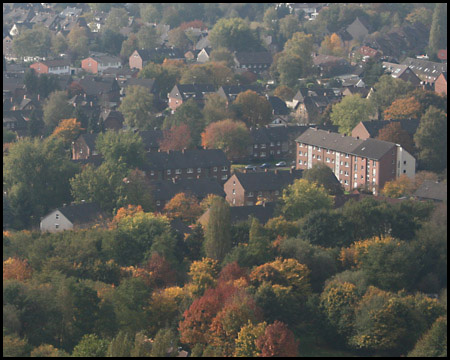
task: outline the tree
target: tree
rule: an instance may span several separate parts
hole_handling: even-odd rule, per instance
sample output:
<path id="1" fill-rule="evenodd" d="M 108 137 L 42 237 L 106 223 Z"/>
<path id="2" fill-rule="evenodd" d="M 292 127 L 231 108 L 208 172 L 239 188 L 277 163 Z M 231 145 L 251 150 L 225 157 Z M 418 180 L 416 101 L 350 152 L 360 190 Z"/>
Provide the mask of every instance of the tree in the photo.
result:
<path id="1" fill-rule="evenodd" d="M 25 357 L 29 356 L 32 346 L 28 344 L 26 340 L 20 338 L 16 335 L 3 335 L 3 357 Z"/>
<path id="2" fill-rule="evenodd" d="M 57 126 L 62 119 L 69 119 L 73 114 L 74 108 L 68 104 L 67 99 L 68 101 L 67 93 L 64 91 L 53 91 L 45 102 L 43 106 L 43 119 L 46 126 L 51 131 Z"/>
<path id="3" fill-rule="evenodd" d="M 172 219 L 179 219 L 187 224 L 191 224 L 196 221 L 203 212 L 198 202 L 198 199 L 194 196 L 183 193 L 178 193 L 165 205 L 164 210 L 167 216 Z"/>
<path id="4" fill-rule="evenodd" d="M 4 261 L 3 262 L 3 280 L 7 280 L 14 279 L 19 281 L 23 281 L 30 278 L 32 274 L 32 270 L 28 264 L 28 260 L 21 260 L 18 258 L 11 258 L 11 257 Z"/>
<path id="5" fill-rule="evenodd" d="M 287 40 L 291 39 L 292 35 L 300 30 L 300 23 L 297 16 L 294 14 L 291 15 L 288 15 L 284 17 L 279 20 L 279 34 L 281 35 Z"/>
<path id="6" fill-rule="evenodd" d="M 140 14 L 142 19 L 146 22 L 153 23 L 158 22 L 161 18 L 161 11 L 160 7 L 156 4 L 146 3 L 148 4 L 143 3 L 138 5 L 140 5 Z"/>
<path id="7" fill-rule="evenodd" d="M 50 31 L 44 26 L 34 26 L 33 29 L 25 29 L 22 31 L 13 39 L 12 46 L 15 54 L 20 57 L 32 56 L 46 57 L 50 50 L 51 38 Z"/>
<path id="8" fill-rule="evenodd" d="M 233 104 L 238 110 L 240 117 L 245 123 L 248 127 L 252 127 L 261 126 L 268 124 L 271 120 L 272 114 L 272 109 L 270 104 L 268 100 L 264 97 L 259 95 L 255 92 L 251 90 L 248 90 L 239 94 Z"/>
<path id="9" fill-rule="evenodd" d="M 379 63 L 372 58 L 370 58 L 364 63 L 363 68 L 363 76 L 362 78 L 367 87 L 371 87 L 376 83 L 377 83 L 380 77 L 384 74 L 384 70 L 381 63 Z"/>
<path id="10" fill-rule="evenodd" d="M 99 50 L 106 53 L 114 55 L 119 55 L 121 50 L 122 44 L 126 37 L 117 31 L 114 31 L 108 28 L 100 33 L 100 37 L 96 38 L 99 46 Z"/>
<path id="11" fill-rule="evenodd" d="M 219 48 L 211 51 L 210 60 L 214 62 L 224 62 L 227 67 L 232 67 L 234 64 L 234 57 L 232 52 L 225 48 Z"/>
<path id="12" fill-rule="evenodd" d="M 194 83 L 199 84 L 212 84 L 216 86 L 220 86 L 228 84 L 234 77 L 233 71 L 222 62 L 209 62 L 202 64 L 196 64 L 192 65 L 185 70 L 182 74 L 180 81 L 181 84 L 190 84 Z"/>
<path id="13" fill-rule="evenodd" d="M 249 319 L 247 325 L 242 326 L 236 339 L 235 340 L 235 348 L 234 357 L 259 357 L 261 354 L 261 352 L 256 345 L 256 340 L 263 336 L 265 334 L 265 330 L 267 326 L 266 322 L 262 322 L 257 324 L 253 324 Z"/>
<path id="14" fill-rule="evenodd" d="M 256 340 L 256 344 L 261 353 L 261 357 L 298 357 L 298 341 L 296 341 L 293 333 L 285 324 L 279 321 L 276 321 L 272 324 L 267 326 L 264 334 Z"/>
<path id="15" fill-rule="evenodd" d="M 384 117 L 386 120 L 401 119 L 413 118 L 417 118 L 420 112 L 420 105 L 418 101 L 413 97 L 398 99 L 393 102 L 384 112 Z"/>
<path id="16" fill-rule="evenodd" d="M 354 95 L 347 96 L 339 103 L 333 105 L 330 117 L 333 124 L 339 126 L 339 133 L 350 135 L 354 127 L 361 121 L 368 121 L 370 116 L 373 112 L 370 101 L 361 97 L 359 93 Z"/>
<path id="17" fill-rule="evenodd" d="M 150 62 L 143 67 L 139 73 L 139 78 L 155 79 L 155 81 L 160 87 L 159 93 L 161 97 L 165 97 L 171 90 L 174 86 L 176 82 L 180 80 L 181 76 L 178 69 L 171 69 L 171 71 L 166 67 L 160 64 Z"/>
<path id="18" fill-rule="evenodd" d="M 447 357 L 447 316 L 441 316 L 434 322 L 432 326 L 418 341 L 411 352 L 408 353 L 408 357 Z"/>
<path id="19" fill-rule="evenodd" d="M 343 191 L 342 187 L 338 181 L 337 181 L 336 177 L 330 167 L 322 163 L 318 163 L 313 165 L 310 169 L 305 170 L 302 178 L 307 180 L 311 182 L 315 182 L 320 185 L 324 187 L 330 195 L 342 195 Z"/>
<path id="20" fill-rule="evenodd" d="M 186 51 L 191 44 L 191 42 L 187 36 L 186 37 L 185 31 L 179 27 L 174 29 L 173 29 L 168 32 L 168 40 L 171 45 L 177 48 L 179 48 Z"/>
<path id="21" fill-rule="evenodd" d="M 73 58 L 77 59 L 82 58 L 88 55 L 88 39 L 85 28 L 77 25 L 72 28 L 67 36 L 68 46 Z"/>
<path id="22" fill-rule="evenodd" d="M 139 49 L 139 47 L 137 37 L 134 33 L 131 33 L 126 40 L 123 41 L 121 46 L 120 55 L 123 59 L 127 60 L 135 50 Z"/>
<path id="23" fill-rule="evenodd" d="M 226 119 L 209 124 L 201 135 L 202 139 L 202 146 L 211 149 L 222 149 L 229 159 L 238 158 L 244 158 L 247 154 L 247 149 L 250 142 L 250 136 L 249 131 L 244 123 L 239 121 L 234 121 L 230 119 Z"/>
<path id="24" fill-rule="evenodd" d="M 411 154 L 414 152 L 414 145 L 413 140 L 410 134 L 403 129 L 400 122 L 392 122 L 387 124 L 380 130 L 376 139 L 385 141 L 392 142 L 396 144 L 400 144 L 403 148 Z"/>
<path id="25" fill-rule="evenodd" d="M 205 124 L 208 125 L 214 122 L 231 118 L 231 115 L 227 108 L 226 100 L 216 93 L 212 93 L 205 95 L 206 101 L 205 99 L 205 104 L 202 110 L 202 113 L 205 120 Z"/>
<path id="26" fill-rule="evenodd" d="M 122 28 L 127 26 L 128 24 L 128 14 L 126 10 L 122 8 L 114 7 L 109 11 L 109 12 L 107 17 L 105 21 L 105 29 L 109 29 L 117 32 Z"/>
<path id="27" fill-rule="evenodd" d="M 117 202 L 117 206 L 124 205 L 122 206 L 129 205 L 142 206 L 143 211 L 149 212 L 154 210 L 154 200 L 152 194 L 153 189 L 152 185 L 150 181 L 143 171 L 136 169 L 130 169 L 127 175 L 128 176 L 121 181 L 125 181 L 125 185 L 123 193 L 121 193 Z"/>
<path id="28" fill-rule="evenodd" d="M 416 24 L 414 23 L 419 22 L 424 25 L 428 27 L 431 27 L 432 22 L 433 12 L 431 9 L 423 7 L 418 7 L 413 10 L 406 16 L 405 21 L 407 21 L 411 23 L 412 24 Z"/>
<path id="29" fill-rule="evenodd" d="M 274 91 L 274 96 L 276 96 L 280 98 L 285 101 L 291 101 L 293 98 L 295 94 L 295 92 L 289 87 L 285 85 L 279 85 Z"/>
<path id="30" fill-rule="evenodd" d="M 390 75 L 386 74 L 380 77 L 377 83 L 373 85 L 374 93 L 370 97 L 370 101 L 373 105 L 376 110 L 380 113 L 389 107 L 396 99 L 400 98 L 405 95 L 412 91 L 414 87 L 410 82 L 406 82 L 398 78 L 394 78 Z"/>
<path id="31" fill-rule="evenodd" d="M 231 51 L 249 51 L 258 49 L 260 45 L 259 41 L 256 36 L 243 19 L 235 17 L 236 18 L 222 18 L 216 23 L 209 33 L 209 39 L 213 48 L 225 47 Z"/>
<path id="32" fill-rule="evenodd" d="M 136 35 L 138 43 L 139 48 L 144 49 L 151 49 L 157 47 L 159 38 L 156 29 L 151 26 L 142 26 Z"/>
<path id="33" fill-rule="evenodd" d="M 169 129 L 175 126 L 186 124 L 189 128 L 192 141 L 191 142 L 191 146 L 196 146 L 200 144 L 201 138 L 201 134 L 204 129 L 204 120 L 201 112 L 195 100 L 194 99 L 190 99 L 182 104 L 173 115 L 166 117 L 163 124 L 163 129 Z"/>
<path id="34" fill-rule="evenodd" d="M 222 198 L 214 198 L 209 211 L 209 218 L 205 232 L 205 252 L 208 257 L 221 261 L 231 248 L 230 219 L 230 212 L 228 203 Z"/>
<path id="35" fill-rule="evenodd" d="M 30 356 L 31 357 L 68 357 L 69 355 L 65 352 L 62 350 L 60 350 L 51 345 L 47 344 L 43 344 L 31 351 Z"/>
<path id="36" fill-rule="evenodd" d="M 284 46 L 283 53 L 293 54 L 297 55 L 302 59 L 304 64 L 303 69 L 306 72 L 312 69 L 312 60 L 311 55 L 313 48 L 313 39 L 312 35 L 308 34 L 308 35 L 303 32 L 297 32 L 293 34 L 292 38 L 287 41 Z"/>
<path id="37" fill-rule="evenodd" d="M 403 174 L 398 178 L 394 180 L 386 182 L 381 192 L 382 195 L 393 198 L 399 198 L 407 195 L 411 195 L 413 188 L 413 184 L 412 180 L 407 177 L 407 176 Z"/>
<path id="38" fill-rule="evenodd" d="M 121 330 L 113 340 L 109 343 L 107 351 L 105 357 L 129 357 L 133 346 L 133 340 L 130 334 L 126 332 Z"/>
<path id="39" fill-rule="evenodd" d="M 440 95 L 433 91 L 429 90 L 425 90 L 418 88 L 407 94 L 412 96 L 419 102 L 420 106 L 420 111 L 419 118 L 423 116 L 430 106 L 433 106 L 446 113 L 447 113 L 447 98 Z"/>
<path id="40" fill-rule="evenodd" d="M 68 43 L 65 37 L 60 33 L 52 37 L 51 42 L 51 50 L 54 55 L 58 56 L 61 54 L 65 53 L 68 48 Z"/>
<path id="41" fill-rule="evenodd" d="M 188 274 L 191 280 L 189 287 L 192 294 L 196 297 L 202 296 L 207 289 L 215 287 L 217 278 L 219 273 L 218 261 L 210 258 L 202 258 L 202 261 L 195 261 L 191 264 L 189 273 Z"/>
<path id="42" fill-rule="evenodd" d="M 81 125 L 76 118 L 71 118 L 69 119 L 65 119 L 61 120 L 58 126 L 53 131 L 52 135 L 61 139 L 66 147 L 70 146 L 72 142 L 76 139 L 83 129 L 82 130 Z"/>
<path id="43" fill-rule="evenodd" d="M 149 93 L 148 89 L 138 85 L 128 87 L 126 95 L 122 100 L 121 104 L 118 109 L 123 115 L 127 126 L 131 128 L 137 128 L 142 129 L 155 127 L 154 121 L 150 115 L 154 112 L 153 95 Z"/>
<path id="44" fill-rule="evenodd" d="M 178 353 L 178 342 L 175 333 L 170 329 L 160 329 L 156 335 L 154 340 L 152 344 L 150 355 L 152 357 L 175 357 Z"/>
<path id="45" fill-rule="evenodd" d="M 438 50 L 446 48 L 447 44 L 447 31 L 446 33 L 447 25 L 447 16 L 446 18 L 447 10 L 447 5 L 444 3 L 437 3 L 435 6 L 432 18 L 429 40 L 429 45 L 430 55 L 436 59 Z"/>
<path id="46" fill-rule="evenodd" d="M 26 90 L 32 94 L 36 94 L 39 86 L 39 78 L 37 74 L 33 68 L 30 68 L 25 71 L 23 82 L 26 87 Z"/>
<path id="47" fill-rule="evenodd" d="M 182 124 L 178 126 L 174 126 L 169 130 L 163 130 L 163 138 L 160 143 L 160 151 L 176 150 L 178 151 L 189 148 L 191 145 L 192 141 L 189 128 L 187 124 Z"/>
<path id="48" fill-rule="evenodd" d="M 176 275 L 175 271 L 171 268 L 171 264 L 162 256 L 155 251 L 151 256 L 144 268 L 150 273 L 152 277 L 152 281 L 157 288 L 166 288 L 170 286 L 175 284 L 176 280 Z"/>
<path id="49" fill-rule="evenodd" d="M 287 220 L 299 219 L 307 214 L 311 211 L 317 209 L 331 209 L 333 202 L 333 197 L 327 194 L 327 193 L 323 186 L 308 181 L 304 179 L 296 179 L 293 184 L 284 189 L 281 201 L 281 210 Z"/>
<path id="50" fill-rule="evenodd" d="M 439 172 L 446 168 L 447 160 L 447 114 L 431 105 L 421 119 L 419 126 L 414 136 L 414 140 L 419 152 L 418 157 L 419 162 L 422 169 Z"/>
<path id="51" fill-rule="evenodd" d="M 100 338 L 94 334 L 85 334 L 80 341 L 75 347 L 72 353 L 72 357 L 105 357 L 109 345 L 109 341 Z"/>
<path id="52" fill-rule="evenodd" d="M 145 161 L 145 151 L 143 145 L 141 136 L 139 134 L 128 131 L 117 132 L 113 130 L 109 130 L 109 131 L 99 134 L 96 141 L 96 147 L 101 155 L 104 157 L 105 161 L 114 164 L 121 163 L 126 164 L 128 168 L 142 167 Z"/>
<path id="53" fill-rule="evenodd" d="M 343 56 L 344 51 L 342 43 L 340 38 L 336 33 L 332 33 L 334 34 L 326 36 L 325 37 L 321 44 L 321 48 L 320 49 L 322 54 L 329 55 L 339 56 Z"/>
<path id="54" fill-rule="evenodd" d="M 62 143 L 56 139 L 52 138 L 43 141 L 39 139 L 25 139 L 14 143 L 10 146 L 8 155 L 4 157 L 4 163 L 3 172 L 5 189 L 8 194 L 8 199 L 16 220 L 23 226 L 34 224 L 51 209 L 71 200 L 69 184 L 69 180 L 77 172 L 77 166 L 68 159 Z"/>

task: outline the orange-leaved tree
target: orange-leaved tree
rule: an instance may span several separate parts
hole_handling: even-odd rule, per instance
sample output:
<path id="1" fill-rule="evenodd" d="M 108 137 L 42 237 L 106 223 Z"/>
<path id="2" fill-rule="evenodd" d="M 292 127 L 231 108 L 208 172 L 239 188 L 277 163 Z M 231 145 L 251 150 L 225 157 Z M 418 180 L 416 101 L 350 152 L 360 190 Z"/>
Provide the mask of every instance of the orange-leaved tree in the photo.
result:
<path id="1" fill-rule="evenodd" d="M 194 222 L 203 212 L 203 211 L 196 197 L 185 193 L 178 193 L 165 205 L 164 210 L 167 216 L 172 219 L 179 219 L 184 222 L 190 224 Z"/>
<path id="2" fill-rule="evenodd" d="M 293 332 L 288 328 L 286 324 L 276 320 L 273 324 L 267 326 L 263 335 L 256 340 L 256 344 L 261 352 L 261 357 L 298 357 L 298 348 L 299 342 L 295 340 Z"/>
<path id="3" fill-rule="evenodd" d="M 61 120 L 57 127 L 53 131 L 52 135 L 61 139 L 66 146 L 71 144 L 71 142 L 75 140 L 81 132 L 83 130 L 84 130 L 81 126 L 80 122 L 78 122 L 76 118 L 72 118 L 66 119 Z"/>
<path id="4" fill-rule="evenodd" d="M 4 261 L 3 262 L 3 280 L 10 280 L 12 279 L 21 281 L 31 278 L 32 270 L 27 261 L 28 260 L 22 260 L 15 257 L 11 258 L 11 257 Z"/>
<path id="5" fill-rule="evenodd" d="M 401 145 L 404 149 L 410 153 L 414 152 L 414 144 L 413 139 L 409 133 L 402 128 L 400 122 L 393 122 L 384 126 L 379 132 L 379 133 L 376 139 L 395 143 Z"/>
<path id="6" fill-rule="evenodd" d="M 416 118 L 420 114 L 421 110 L 421 104 L 417 101 L 415 97 L 412 96 L 408 98 L 403 98 L 395 100 L 384 112 L 384 117 L 386 120 L 399 119 Z"/>
<path id="7" fill-rule="evenodd" d="M 249 131 L 244 123 L 240 121 L 234 121 L 230 119 L 226 119 L 209 124 L 201 135 L 202 141 L 202 146 L 211 149 L 222 149 L 229 159 L 244 157 L 247 155 L 247 149 L 250 142 L 250 136 Z"/>
<path id="8" fill-rule="evenodd" d="M 188 125 L 184 124 L 180 124 L 179 126 L 174 125 L 170 130 L 164 130 L 163 134 L 163 138 L 160 142 L 160 150 L 164 151 L 173 150 L 182 150 L 186 148 L 190 147 L 192 141 Z"/>

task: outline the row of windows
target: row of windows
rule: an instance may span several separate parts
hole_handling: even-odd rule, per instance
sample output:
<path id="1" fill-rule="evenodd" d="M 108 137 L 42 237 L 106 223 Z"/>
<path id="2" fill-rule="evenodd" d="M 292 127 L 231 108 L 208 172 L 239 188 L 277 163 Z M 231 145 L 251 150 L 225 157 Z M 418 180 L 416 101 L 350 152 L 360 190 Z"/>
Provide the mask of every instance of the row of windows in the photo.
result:
<path id="1" fill-rule="evenodd" d="M 265 147 L 266 149 L 266 144 L 261 144 L 260 148 L 264 149 Z M 275 146 L 275 143 L 273 142 L 271 142 L 270 145 L 271 147 Z M 281 143 L 279 140 L 276 144 L 278 146 L 282 145 L 281 144 Z M 254 148 L 258 148 L 258 144 L 254 144 Z"/>
<path id="2" fill-rule="evenodd" d="M 194 171 L 194 169 L 192 168 L 188 168 L 186 172 L 191 175 Z M 182 173 L 182 169 L 175 169 L 175 174 L 180 174 Z M 221 170 L 224 171 L 228 171 L 228 167 L 226 166 L 222 166 Z M 166 171 L 167 175 L 171 175 L 172 171 L 173 170 L 169 169 Z M 212 171 L 216 172 L 218 171 L 218 167 L 214 167 Z M 201 173 L 202 169 L 201 168 L 197 168 L 197 173 Z M 151 175 L 153 176 L 155 175 L 155 171 L 151 171 Z"/>
<path id="3" fill-rule="evenodd" d="M 248 197 L 254 197 L 254 193 L 253 192 L 249 192 L 248 195 Z M 279 195 L 279 191 L 277 190 L 275 190 L 274 194 L 278 196 Z M 258 196 L 262 196 L 262 192 L 260 190 L 257 195 Z M 233 190 L 233 194 L 235 194 L 234 192 L 234 188 Z"/>

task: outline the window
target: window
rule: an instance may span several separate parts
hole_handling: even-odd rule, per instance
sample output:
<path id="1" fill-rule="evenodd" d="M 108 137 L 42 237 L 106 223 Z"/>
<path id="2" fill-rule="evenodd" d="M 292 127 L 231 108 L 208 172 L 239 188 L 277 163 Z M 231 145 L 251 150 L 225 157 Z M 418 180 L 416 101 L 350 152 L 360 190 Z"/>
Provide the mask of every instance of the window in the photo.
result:
<path id="1" fill-rule="evenodd" d="M 232 201 L 233 205 L 235 204 L 235 199 L 234 197 Z"/>
<path id="2" fill-rule="evenodd" d="M 344 171 L 340 170 L 340 174 L 343 174 L 343 172 Z"/>
<path id="3" fill-rule="evenodd" d="M 376 176 L 376 169 L 373 169 L 372 174 L 374 176 Z"/>
<path id="4" fill-rule="evenodd" d="M 193 173 L 193 168 L 188 168 L 187 171 L 187 173 Z"/>
<path id="5" fill-rule="evenodd" d="M 258 145 L 256 144 L 255 143 L 254 148 L 258 148 Z"/>
<path id="6" fill-rule="evenodd" d="M 201 173 L 201 168 L 197 168 L 197 173 Z"/>
<path id="7" fill-rule="evenodd" d="M 253 192 L 249 192 L 248 197 L 253 197 L 254 196 Z"/>
<path id="8" fill-rule="evenodd" d="M 55 229 L 58 229 L 59 228 L 59 224 L 55 224 Z"/>
<path id="9" fill-rule="evenodd" d="M 167 170 L 167 175 L 170 175 L 171 174 L 171 170 L 169 170 L 171 169 Z"/>
<path id="10" fill-rule="evenodd" d="M 226 175 L 222 175 L 221 180 L 227 180 L 227 175 L 225 174 Z"/>
<path id="11" fill-rule="evenodd" d="M 376 161 L 374 159 L 372 165 L 375 166 L 376 166 Z"/>
<path id="12" fill-rule="evenodd" d="M 262 192 L 260 190 L 258 193 L 258 196 L 262 196 Z"/>
<path id="13" fill-rule="evenodd" d="M 327 154 L 330 154 L 330 150 L 328 149 L 326 150 Z"/>
<path id="14" fill-rule="evenodd" d="M 175 172 L 177 174 L 181 174 L 181 169 L 176 169 Z"/>
<path id="15" fill-rule="evenodd" d="M 345 154 L 345 158 L 349 158 L 349 154 Z"/>
<path id="16" fill-rule="evenodd" d="M 218 170 L 217 166 L 216 168 L 215 166 L 213 169 L 214 172 L 217 172 Z"/>
<path id="17" fill-rule="evenodd" d="M 348 181 L 346 180 L 344 180 L 344 184 L 347 185 L 348 185 Z"/>
<path id="18" fill-rule="evenodd" d="M 406 161 L 403 161 L 403 164 L 406 165 Z"/>
<path id="19" fill-rule="evenodd" d="M 279 191 L 277 190 L 275 190 L 275 195 L 279 196 L 277 195 L 279 195 Z"/>
<path id="20" fill-rule="evenodd" d="M 342 166 L 343 165 L 343 161 L 340 161 L 340 165 Z"/>
<path id="21" fill-rule="evenodd" d="M 150 172 L 151 177 L 152 176 L 154 176 L 154 172 L 152 169 Z"/>
<path id="22" fill-rule="evenodd" d="M 365 169 L 364 168 L 363 164 L 361 167 L 361 170 Z"/>
<path id="23" fill-rule="evenodd" d="M 357 174 L 354 174 L 354 178 L 357 179 Z"/>
<path id="24" fill-rule="evenodd" d="M 357 171 L 357 164 L 354 165 L 354 170 Z"/>
<path id="25" fill-rule="evenodd" d="M 299 155 L 301 156 L 302 155 L 302 151 L 299 151 Z"/>
<path id="26" fill-rule="evenodd" d="M 281 142 L 279 141 L 277 141 L 277 146 L 280 146 L 281 144 Z"/>
<path id="27" fill-rule="evenodd" d="M 222 169 L 222 171 L 227 171 L 228 169 L 228 167 L 227 166 L 223 166 Z"/>
<path id="28" fill-rule="evenodd" d="M 299 147 L 303 147 L 303 144 L 301 143 L 299 143 Z"/>
<path id="29" fill-rule="evenodd" d="M 57 219 L 59 219 L 59 214 L 55 214 L 55 219 L 59 220 Z"/>
<path id="30" fill-rule="evenodd" d="M 334 158 L 333 160 L 332 158 L 331 163 L 333 163 L 334 165 L 335 161 Z"/>
<path id="31" fill-rule="evenodd" d="M 232 194 L 235 195 L 235 189 L 232 189 Z"/>
<path id="32" fill-rule="evenodd" d="M 314 153 L 312 156 L 312 158 L 315 158 L 316 157 Z"/>
<path id="33" fill-rule="evenodd" d="M 280 154 L 281 153 L 280 150 L 277 150 L 277 154 Z"/>
<path id="34" fill-rule="evenodd" d="M 234 186 L 236 184 L 234 180 L 233 183 Z"/>
<path id="35" fill-rule="evenodd" d="M 299 160 L 298 162 L 301 166 L 303 162 L 302 161 L 302 160 Z"/>
<path id="36" fill-rule="evenodd" d="M 348 173 L 350 172 L 346 171 L 344 172 L 345 176 L 348 176 L 350 174 Z"/>
<path id="37" fill-rule="evenodd" d="M 327 164 L 328 163 L 330 162 L 330 158 L 327 157 L 326 160 Z"/>
<path id="38" fill-rule="evenodd" d="M 160 201 L 156 201 L 156 205 L 159 206 L 160 206 L 161 202 Z"/>
<path id="39" fill-rule="evenodd" d="M 266 144 L 261 144 L 261 148 L 264 149 L 266 148 Z"/>
<path id="40" fill-rule="evenodd" d="M 396 161 L 392 160 L 392 164 L 395 164 L 395 162 Z"/>
<path id="41" fill-rule="evenodd" d="M 271 142 L 270 145 L 271 147 L 275 146 L 274 142 Z"/>
<path id="42" fill-rule="evenodd" d="M 266 155 L 266 153 L 265 152 L 261 152 L 260 157 L 265 157 Z"/>
<path id="43" fill-rule="evenodd" d="M 403 173 L 406 174 L 406 170 L 403 170 Z"/>
<path id="44" fill-rule="evenodd" d="M 345 162 L 345 167 L 348 167 L 349 166 L 348 162 Z"/>
<path id="45" fill-rule="evenodd" d="M 321 160 L 321 156 L 319 154 L 317 157 L 318 160 Z"/>

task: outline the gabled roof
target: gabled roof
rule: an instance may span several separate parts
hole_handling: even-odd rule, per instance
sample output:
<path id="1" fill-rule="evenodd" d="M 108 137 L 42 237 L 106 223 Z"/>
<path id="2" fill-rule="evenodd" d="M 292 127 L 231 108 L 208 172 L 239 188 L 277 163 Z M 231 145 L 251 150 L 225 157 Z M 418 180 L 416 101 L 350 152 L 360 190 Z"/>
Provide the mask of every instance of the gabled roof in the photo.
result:
<path id="1" fill-rule="evenodd" d="M 217 195 L 222 197 L 226 196 L 222 186 L 214 179 L 210 178 L 186 179 L 182 178 L 175 181 L 169 180 L 162 180 L 150 181 L 153 188 L 152 193 L 154 200 L 158 201 L 167 201 L 173 198 L 177 194 L 182 192 L 184 193 L 188 193 L 195 196 L 200 200 L 211 194 Z"/>
<path id="2" fill-rule="evenodd" d="M 256 52 L 237 52 L 234 54 L 235 58 L 239 63 L 240 65 L 247 64 L 272 64 L 273 59 L 271 53 L 267 51 L 258 51 Z"/>
<path id="3" fill-rule="evenodd" d="M 103 214 L 100 208 L 97 203 L 83 203 L 79 204 L 73 204 L 55 209 L 60 212 L 70 221 L 74 224 L 82 224 L 91 222 L 96 220 L 100 216 Z"/>
<path id="4" fill-rule="evenodd" d="M 401 63 L 408 66 L 418 75 L 438 77 L 440 73 L 447 71 L 447 63 L 440 63 L 427 60 L 410 58 L 408 57 Z"/>
<path id="5" fill-rule="evenodd" d="M 422 184 L 416 191 L 414 194 L 414 196 L 419 198 L 436 200 L 441 201 L 447 201 L 447 184 L 445 183 L 438 182 L 431 180 L 425 180 Z"/>
<path id="6" fill-rule="evenodd" d="M 86 75 L 85 77 L 77 81 L 83 89 L 87 95 L 92 95 L 96 96 L 100 94 L 104 94 L 110 92 L 113 88 L 115 83 L 117 84 L 117 88 L 119 88 L 117 82 L 114 78 L 110 77 L 104 77 L 92 76 Z"/>
<path id="7" fill-rule="evenodd" d="M 152 93 L 155 92 L 155 80 L 153 79 L 130 78 L 123 81 L 119 83 L 120 87 L 125 89 L 129 86 L 141 86 L 147 88 L 151 94 Z"/>
<path id="8" fill-rule="evenodd" d="M 161 46 L 163 47 L 158 47 L 151 49 L 140 49 L 136 50 L 136 51 L 142 59 L 144 61 L 150 61 L 160 57 L 163 56 L 170 59 L 179 59 L 184 58 L 183 52 L 179 49 L 174 47 L 169 47 Z"/>
<path id="9" fill-rule="evenodd" d="M 146 168 L 149 170 L 183 169 L 188 168 L 208 168 L 216 166 L 229 166 L 230 164 L 223 151 L 218 149 L 212 149 L 198 150 L 193 150 L 175 151 L 163 152 L 147 153 L 147 163 Z"/>
<path id="10" fill-rule="evenodd" d="M 359 139 L 349 136 L 345 136 L 338 133 L 327 132 L 327 131 L 310 128 L 297 138 L 296 141 L 320 147 L 354 155 L 371 159 L 378 160 L 394 147 L 396 147 L 395 143 L 369 138 L 365 140 Z"/>
<path id="11" fill-rule="evenodd" d="M 274 115 L 288 115 L 290 112 L 286 104 L 283 100 L 278 97 L 274 96 L 270 96 L 269 95 L 268 100 L 272 108 Z"/>
<path id="12" fill-rule="evenodd" d="M 251 90 L 261 95 L 262 89 L 260 86 L 256 85 L 222 85 L 217 92 L 220 96 L 224 97 L 229 101 L 234 101 L 239 94 L 246 91 Z"/>
<path id="13" fill-rule="evenodd" d="M 88 56 L 96 61 L 101 64 L 120 63 L 121 61 L 119 57 L 113 56 L 106 54 L 93 54 L 89 56 Z"/>
<path id="14" fill-rule="evenodd" d="M 292 184 L 295 179 L 300 179 L 302 176 L 303 170 L 295 170 L 291 171 L 278 171 L 256 172 L 240 172 L 236 171 L 234 175 L 245 190 L 246 191 L 264 191 L 281 190 L 288 185 Z"/>
<path id="15" fill-rule="evenodd" d="M 177 97 L 176 93 L 180 94 L 178 96 L 185 100 L 190 98 L 199 99 L 203 99 L 204 95 L 215 92 L 215 86 L 210 84 L 176 84 L 170 93 L 172 97 L 173 96 Z"/>
<path id="16" fill-rule="evenodd" d="M 347 32 L 351 35 L 353 39 L 361 38 L 361 39 L 365 37 L 369 32 L 368 28 L 367 27 L 357 16 L 353 23 L 349 25 L 346 29 Z"/>
<path id="17" fill-rule="evenodd" d="M 362 123 L 370 135 L 370 137 L 374 138 L 378 136 L 379 131 L 383 128 L 388 124 L 394 122 L 399 122 L 403 130 L 405 130 L 409 134 L 413 136 L 415 133 L 419 125 L 419 119 L 403 119 L 399 120 L 383 120 L 363 121 Z"/>
<path id="18" fill-rule="evenodd" d="M 56 59 L 52 60 L 44 60 L 37 63 L 41 63 L 49 67 L 57 67 L 66 66 L 70 66 L 70 61 L 67 59 Z"/>
<path id="19" fill-rule="evenodd" d="M 78 139 L 82 139 L 91 150 L 91 151 L 95 149 L 95 146 L 96 140 L 99 134 L 97 133 L 90 133 L 92 134 L 86 133 L 88 134 L 81 134 Z"/>
<path id="20" fill-rule="evenodd" d="M 146 149 L 155 148 L 159 148 L 159 144 L 160 142 L 163 138 L 163 131 L 161 130 L 147 130 L 145 131 L 140 131 L 138 132 L 142 139 L 144 146 Z"/>
<path id="21" fill-rule="evenodd" d="M 249 220 L 250 216 L 258 219 L 261 224 L 264 224 L 273 217 L 275 208 L 275 203 L 265 203 L 264 205 L 244 206 L 234 206 L 230 207 L 230 220 L 232 224 L 240 222 Z"/>

